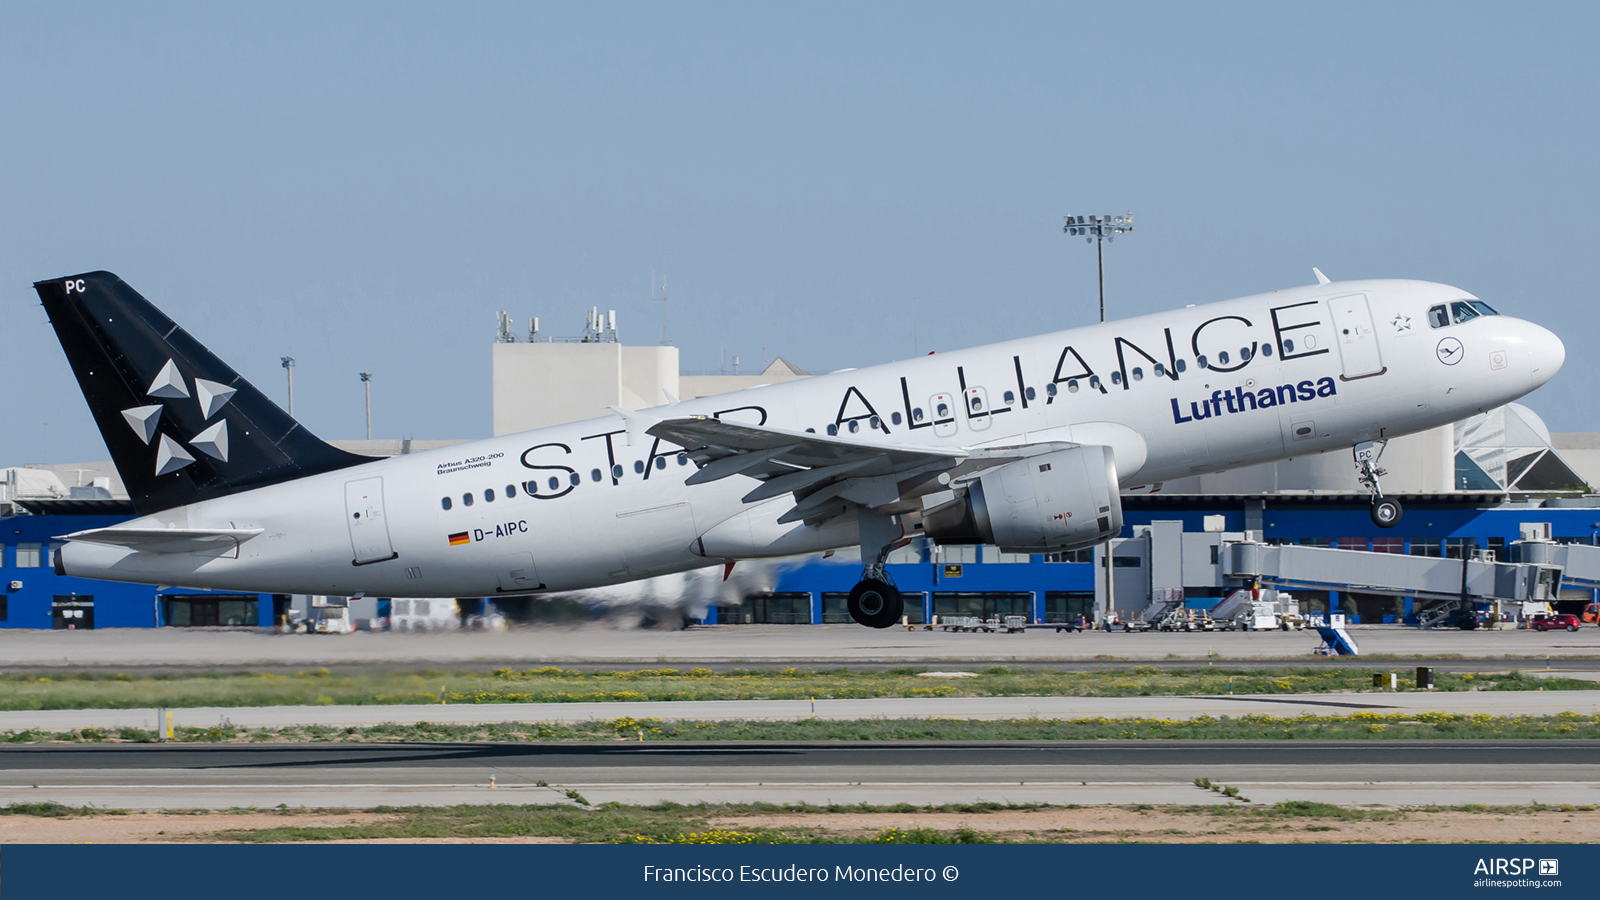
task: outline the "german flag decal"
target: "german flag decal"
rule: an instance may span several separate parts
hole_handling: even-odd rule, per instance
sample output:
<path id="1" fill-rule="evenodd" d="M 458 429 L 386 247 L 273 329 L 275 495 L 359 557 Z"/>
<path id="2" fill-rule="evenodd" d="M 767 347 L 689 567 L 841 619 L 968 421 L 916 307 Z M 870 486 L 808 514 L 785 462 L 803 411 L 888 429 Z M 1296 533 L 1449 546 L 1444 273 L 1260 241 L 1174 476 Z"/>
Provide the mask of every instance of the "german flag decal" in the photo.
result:
<path id="1" fill-rule="evenodd" d="M 468 531 L 448 535 L 449 546 L 453 546 L 469 544 L 471 542 Z"/>

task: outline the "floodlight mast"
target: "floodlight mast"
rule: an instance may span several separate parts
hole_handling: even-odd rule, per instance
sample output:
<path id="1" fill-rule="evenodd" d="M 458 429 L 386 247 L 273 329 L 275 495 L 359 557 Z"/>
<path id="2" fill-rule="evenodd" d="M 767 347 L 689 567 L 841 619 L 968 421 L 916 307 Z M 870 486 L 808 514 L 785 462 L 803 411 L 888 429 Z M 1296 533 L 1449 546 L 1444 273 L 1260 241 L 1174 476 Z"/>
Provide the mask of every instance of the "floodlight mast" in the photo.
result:
<path id="1" fill-rule="evenodd" d="M 295 359 L 291 356 L 281 357 L 281 364 L 286 372 L 288 384 L 288 412 L 291 417 L 293 416 L 293 389 L 292 376 L 295 365 Z"/>
<path id="2" fill-rule="evenodd" d="M 1085 235 L 1087 242 L 1097 242 L 1099 269 L 1100 321 L 1105 322 L 1104 247 L 1104 243 L 1114 240 L 1114 235 L 1131 234 L 1134 229 L 1131 211 L 1124 215 L 1118 216 L 1081 216 L 1067 215 L 1063 231 L 1071 235 Z"/>
<path id="3" fill-rule="evenodd" d="M 366 416 L 366 438 L 369 442 L 372 438 L 371 423 L 371 395 L 370 388 L 372 380 L 372 373 L 359 372 L 360 380 L 364 384 L 365 394 Z"/>

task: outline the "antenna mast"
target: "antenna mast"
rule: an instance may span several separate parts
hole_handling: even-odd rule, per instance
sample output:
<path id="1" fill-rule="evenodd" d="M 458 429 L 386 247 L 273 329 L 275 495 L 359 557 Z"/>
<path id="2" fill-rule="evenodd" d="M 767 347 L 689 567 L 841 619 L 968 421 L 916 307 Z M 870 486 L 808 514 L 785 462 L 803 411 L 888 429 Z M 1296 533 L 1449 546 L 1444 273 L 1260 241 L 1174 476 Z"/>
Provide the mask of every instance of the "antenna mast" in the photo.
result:
<path id="1" fill-rule="evenodd" d="M 663 320 L 661 345 L 666 346 L 671 344 L 668 334 L 667 321 L 667 303 L 668 299 L 666 282 L 666 278 L 663 271 L 662 286 L 662 292 L 660 297 L 651 297 L 652 301 L 662 303 L 662 310 Z M 652 293 L 654 292 L 652 284 Z"/>

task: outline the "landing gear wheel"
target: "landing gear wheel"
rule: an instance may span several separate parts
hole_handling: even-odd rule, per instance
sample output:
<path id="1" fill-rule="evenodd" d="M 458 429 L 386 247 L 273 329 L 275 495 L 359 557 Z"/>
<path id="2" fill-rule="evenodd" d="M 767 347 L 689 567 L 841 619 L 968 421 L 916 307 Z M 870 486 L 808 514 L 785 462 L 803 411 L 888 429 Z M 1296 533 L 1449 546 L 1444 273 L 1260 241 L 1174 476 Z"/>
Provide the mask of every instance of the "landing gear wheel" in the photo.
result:
<path id="1" fill-rule="evenodd" d="M 897 588 L 885 581 L 870 578 L 861 580 L 850 592 L 847 607 L 852 618 L 859 624 L 874 628 L 887 628 L 897 623 L 903 614 L 903 600 Z"/>
<path id="2" fill-rule="evenodd" d="M 1390 498 L 1375 498 L 1371 505 L 1370 514 L 1373 523 L 1382 528 L 1393 528 L 1399 523 L 1403 515 L 1403 510 L 1400 503 Z"/>

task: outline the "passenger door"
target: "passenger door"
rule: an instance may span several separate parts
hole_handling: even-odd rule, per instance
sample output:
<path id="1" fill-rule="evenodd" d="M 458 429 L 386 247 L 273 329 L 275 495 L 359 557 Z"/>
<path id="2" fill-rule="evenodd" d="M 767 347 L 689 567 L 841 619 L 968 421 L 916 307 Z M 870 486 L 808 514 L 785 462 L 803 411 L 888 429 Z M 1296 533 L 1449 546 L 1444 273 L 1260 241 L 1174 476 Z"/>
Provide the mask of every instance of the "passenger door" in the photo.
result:
<path id="1" fill-rule="evenodd" d="M 361 565 L 396 558 L 398 554 L 393 551 L 384 512 L 382 477 L 375 477 L 346 482 L 346 519 L 350 534 L 355 565 Z"/>
<path id="2" fill-rule="evenodd" d="M 1328 302 L 1341 357 L 1343 378 L 1347 380 L 1381 374 L 1385 372 L 1367 299 L 1364 295 L 1357 294 L 1333 299 Z"/>

